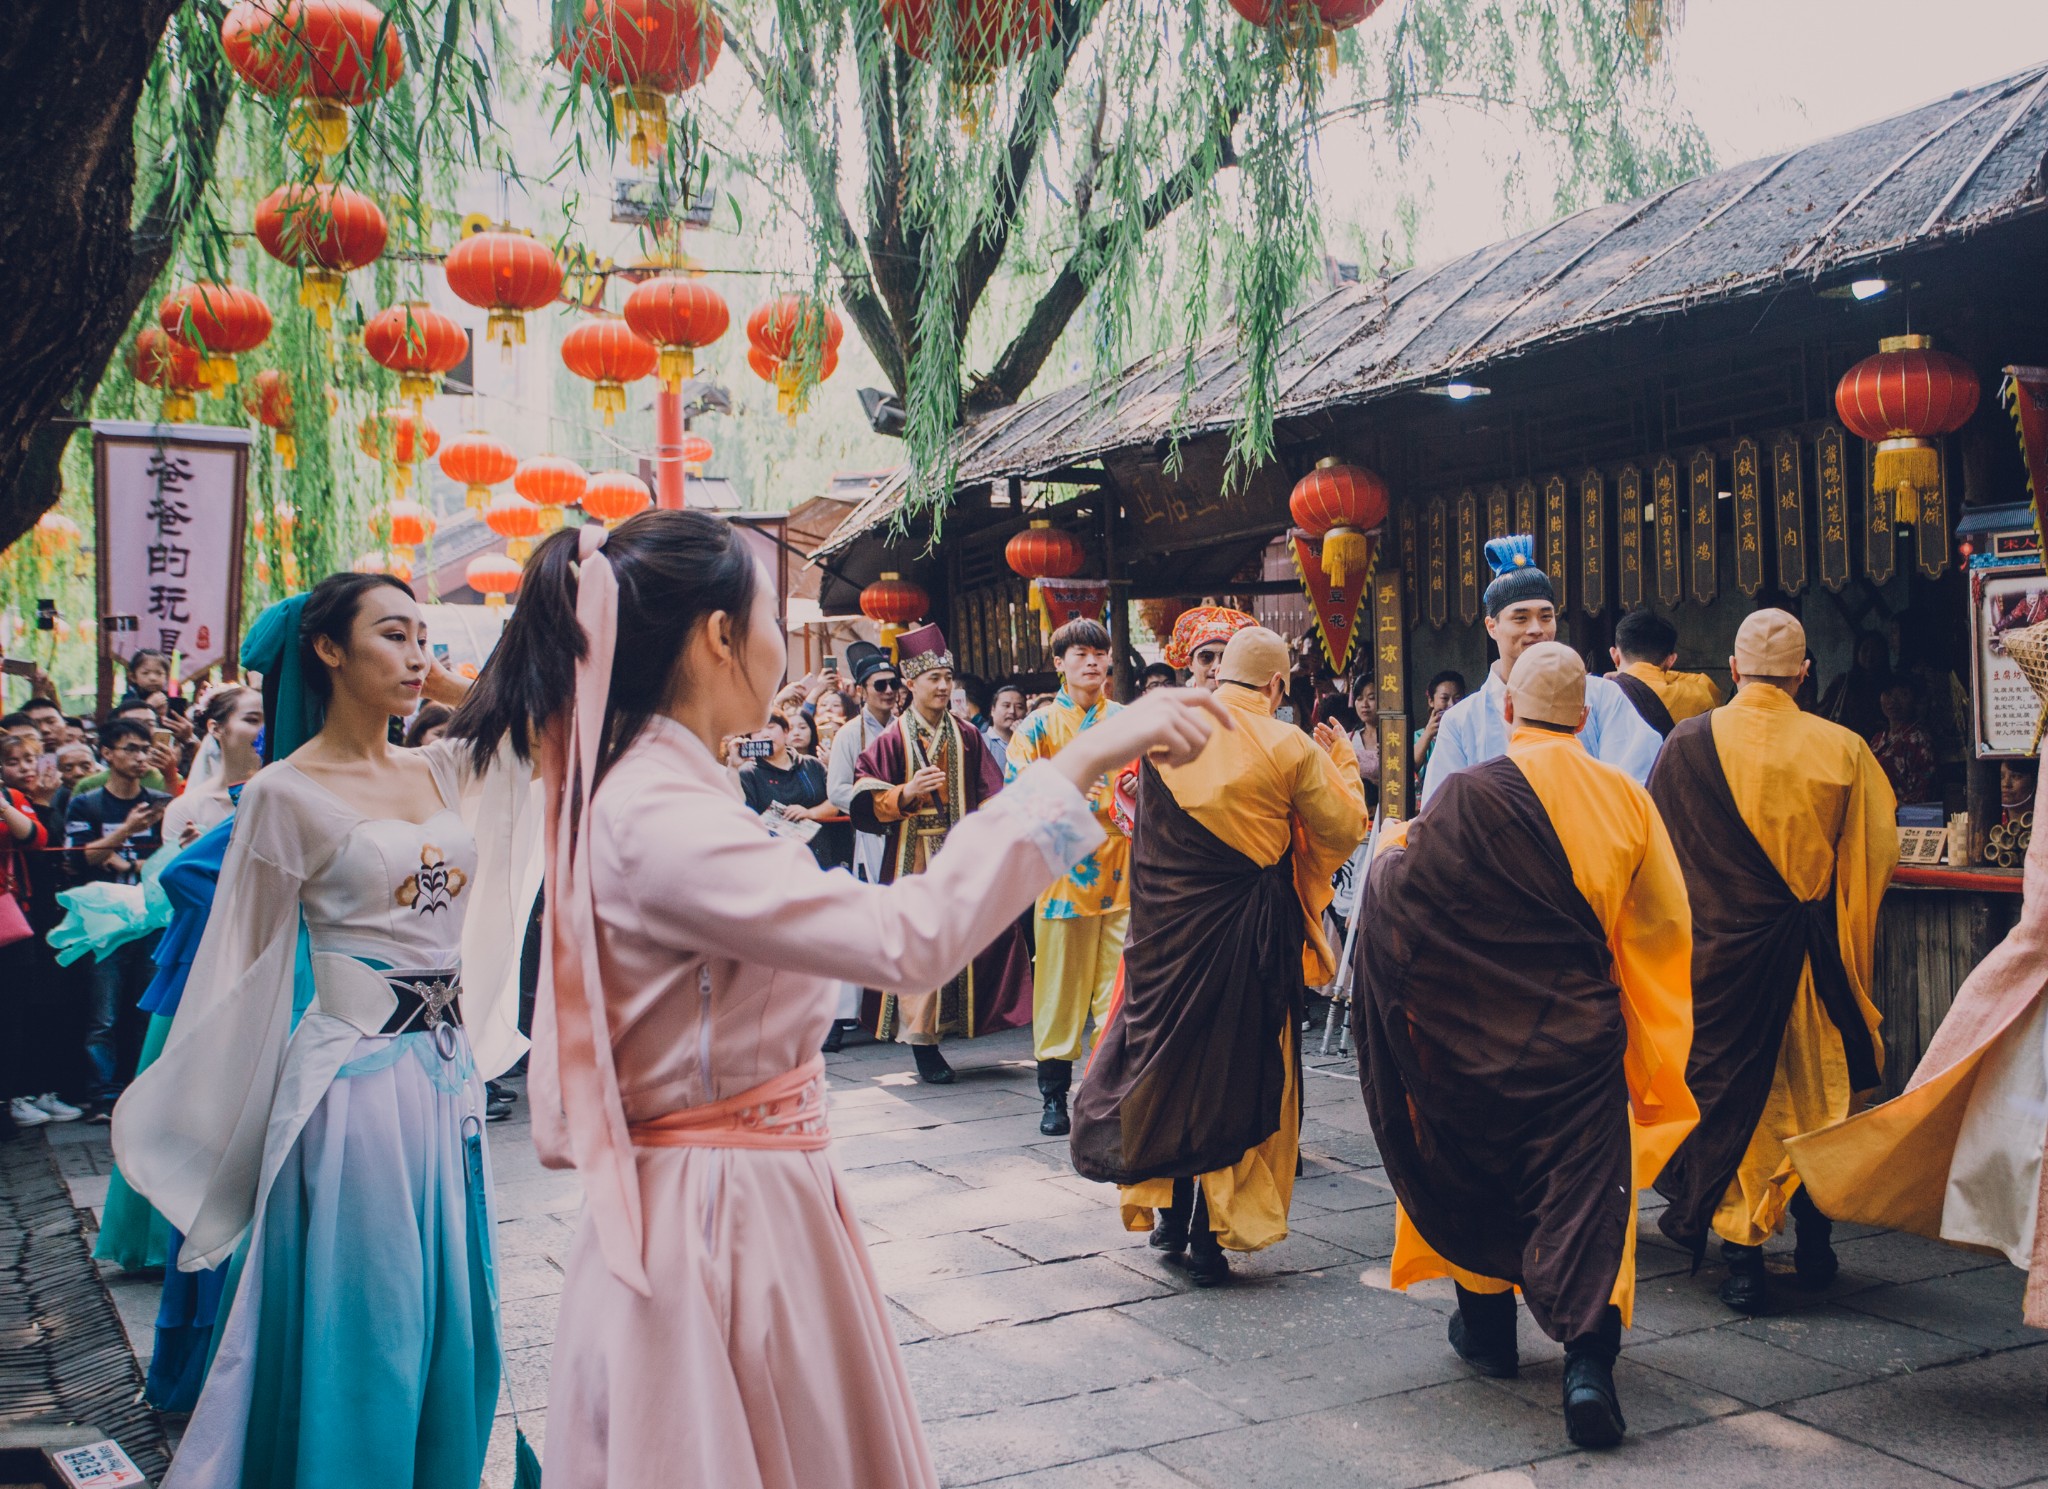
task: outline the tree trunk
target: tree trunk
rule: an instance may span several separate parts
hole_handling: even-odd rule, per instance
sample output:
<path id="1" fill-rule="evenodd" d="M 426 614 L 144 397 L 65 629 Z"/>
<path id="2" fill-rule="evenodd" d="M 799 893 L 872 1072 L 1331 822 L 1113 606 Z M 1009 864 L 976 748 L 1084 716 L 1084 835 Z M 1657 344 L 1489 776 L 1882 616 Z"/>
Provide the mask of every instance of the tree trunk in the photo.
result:
<path id="1" fill-rule="evenodd" d="M 176 224 L 156 220 L 142 236 L 132 226 L 136 172 L 134 125 L 144 81 L 178 0 L 9 0 L 0 27 L 0 201 L 0 297 L 10 308 L 0 320 L 0 548 L 22 536 L 57 499 L 59 460 L 74 426 L 51 422 L 74 414 L 103 372 L 144 293 L 168 260 Z"/>

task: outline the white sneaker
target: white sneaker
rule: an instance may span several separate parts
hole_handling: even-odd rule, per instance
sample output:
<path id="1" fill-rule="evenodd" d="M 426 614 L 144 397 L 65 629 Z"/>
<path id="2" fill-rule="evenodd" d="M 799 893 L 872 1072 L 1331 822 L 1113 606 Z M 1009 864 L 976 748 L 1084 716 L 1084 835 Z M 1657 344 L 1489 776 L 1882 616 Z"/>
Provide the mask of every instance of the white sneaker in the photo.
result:
<path id="1" fill-rule="evenodd" d="M 43 1125 L 53 1120 L 50 1116 L 27 1097 L 17 1097 L 12 1099 L 9 1105 L 10 1116 L 17 1127 L 33 1127 Z"/>
<path id="2" fill-rule="evenodd" d="M 45 1113 L 52 1121 L 65 1122 L 77 1120 L 84 1115 L 82 1109 L 65 1102 L 54 1092 L 47 1092 L 31 1099 L 33 1105 Z"/>

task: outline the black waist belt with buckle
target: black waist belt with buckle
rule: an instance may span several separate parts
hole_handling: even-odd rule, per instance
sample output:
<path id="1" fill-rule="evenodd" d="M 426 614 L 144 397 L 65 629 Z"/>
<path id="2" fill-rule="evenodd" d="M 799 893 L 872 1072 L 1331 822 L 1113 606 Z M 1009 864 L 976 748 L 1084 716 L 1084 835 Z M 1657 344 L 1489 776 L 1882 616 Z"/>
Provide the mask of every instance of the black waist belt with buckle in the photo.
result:
<path id="1" fill-rule="evenodd" d="M 459 972 L 398 973 L 385 974 L 398 1003 L 380 1032 L 387 1035 L 417 1030 L 434 1031 L 444 1024 L 460 1028 L 463 1023 L 459 998 L 461 987 Z"/>

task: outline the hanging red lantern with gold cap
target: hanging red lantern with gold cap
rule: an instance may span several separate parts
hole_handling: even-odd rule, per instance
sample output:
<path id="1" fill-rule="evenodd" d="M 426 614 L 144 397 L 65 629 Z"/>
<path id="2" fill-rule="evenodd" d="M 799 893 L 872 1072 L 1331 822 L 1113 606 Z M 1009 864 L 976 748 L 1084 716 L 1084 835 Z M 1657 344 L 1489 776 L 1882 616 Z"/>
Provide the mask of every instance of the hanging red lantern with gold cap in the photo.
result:
<path id="1" fill-rule="evenodd" d="M 715 450 L 711 442 L 702 436 L 693 433 L 685 435 L 678 448 L 678 457 L 691 475 L 701 475 L 703 468 L 714 456 Z"/>
<path id="2" fill-rule="evenodd" d="M 387 506 L 386 513 L 392 556 L 410 566 L 416 556 L 415 550 L 432 539 L 437 530 L 437 521 L 432 512 L 419 503 L 404 499 L 395 499 Z"/>
<path id="3" fill-rule="evenodd" d="M 608 427 L 626 407 L 625 384 L 652 376 L 657 369 L 659 355 L 654 345 L 635 334 L 624 320 L 608 313 L 583 320 L 564 336 L 560 348 L 562 360 L 572 373 L 595 383 L 592 402 Z"/>
<path id="4" fill-rule="evenodd" d="M 410 491 L 413 465 L 420 459 L 432 457 L 440 447 L 441 439 L 437 429 L 413 408 L 396 405 L 364 420 L 358 429 L 358 447 L 374 459 L 390 459 L 396 467 L 395 478 L 396 489 L 401 496 Z"/>
<path id="5" fill-rule="evenodd" d="M 678 391 L 683 380 L 695 375 L 694 352 L 722 338 L 729 326 L 730 312 L 724 297 L 699 279 L 669 273 L 646 281 L 633 288 L 623 307 L 624 320 L 637 335 L 656 346 L 659 353 L 658 373 L 668 391 Z"/>
<path id="6" fill-rule="evenodd" d="M 516 593 L 523 579 L 523 566 L 509 557 L 495 554 L 484 554 L 470 561 L 465 570 L 465 579 L 468 586 L 484 596 L 486 606 L 495 608 L 504 607 L 509 596 Z"/>
<path id="7" fill-rule="evenodd" d="M 372 359 L 400 376 L 400 394 L 419 404 L 438 390 L 438 378 L 459 364 L 468 353 L 468 339 L 462 328 L 451 318 L 422 301 L 411 301 L 386 309 L 370 319 L 363 331 L 363 345 Z"/>
<path id="8" fill-rule="evenodd" d="M 708 0 L 584 0 L 580 23 L 556 34 L 556 62 L 584 84 L 610 87 L 616 132 L 628 139 L 630 161 L 643 166 L 668 145 L 668 98 L 696 85 L 713 69 L 723 47 L 722 24 Z"/>
<path id="9" fill-rule="evenodd" d="M 542 511 L 538 506 L 515 494 L 503 494 L 491 500 L 484 510 L 484 521 L 493 532 L 507 539 L 506 556 L 516 561 L 522 561 L 532 552 L 531 540 L 543 532 Z"/>
<path id="10" fill-rule="evenodd" d="M 392 551 L 372 550 L 359 555 L 352 565 L 353 572 L 369 574 L 386 574 L 410 585 L 413 578 L 413 568 L 410 554 L 402 558 Z"/>
<path id="11" fill-rule="evenodd" d="M 186 421 L 196 417 L 197 407 L 193 394 L 204 387 L 201 359 L 192 347 L 172 339 L 158 326 L 148 326 L 138 334 L 134 347 L 132 369 L 138 381 L 163 393 L 160 417 L 166 422 Z"/>
<path id="12" fill-rule="evenodd" d="M 339 301 L 345 275 L 376 261 L 385 251 L 389 231 L 383 214 L 367 196 L 351 188 L 331 182 L 290 183 L 273 191 L 259 203 L 254 216 L 254 234 L 268 255 L 301 273 L 300 304 L 313 309 L 319 326 L 331 329 L 334 308 Z"/>
<path id="13" fill-rule="evenodd" d="M 1050 630 L 1050 617 L 1039 581 L 1043 579 L 1064 579 L 1078 574 L 1085 561 L 1085 552 L 1079 539 L 1067 531 L 1054 527 L 1050 519 L 1036 518 L 1024 529 L 1013 535 L 1005 547 L 1005 560 L 1014 572 L 1030 581 L 1028 588 L 1028 607 L 1041 616 L 1041 630 Z"/>
<path id="14" fill-rule="evenodd" d="M 969 85 L 987 82 L 999 69 L 1040 49 L 1051 34 L 1054 16 L 1052 0 L 951 0 L 950 42 L 957 76 Z M 881 13 L 898 48 L 925 64 L 937 60 L 943 44 L 939 33 L 948 0 L 882 0 Z"/>
<path id="15" fill-rule="evenodd" d="M 1974 413 L 1981 391 L 1975 371 L 1962 358 L 1935 350 L 1930 335 L 1905 335 L 1881 340 L 1879 352 L 1857 363 L 1843 376 L 1836 390 L 1836 407 L 1845 425 L 1873 446 L 1872 486 L 1894 495 L 1894 521 L 1905 525 L 1918 521 L 1920 493 L 1938 488 L 1942 479 L 1938 438 L 1962 427 Z"/>
<path id="16" fill-rule="evenodd" d="M 1326 70 L 1334 74 L 1337 60 L 1336 34 L 1361 24 L 1378 10 L 1385 0 L 1229 0 L 1234 10 L 1249 23 L 1263 28 L 1277 23 L 1288 46 L 1321 51 Z"/>
<path id="17" fill-rule="evenodd" d="M 293 430 L 293 410 L 290 388 L 284 374 L 276 369 L 263 369 L 251 381 L 250 390 L 244 401 L 247 409 L 259 422 L 272 431 L 272 446 L 281 466 L 288 472 L 296 467 L 296 445 Z"/>
<path id="18" fill-rule="evenodd" d="M 482 432 L 469 432 L 450 441 L 439 451 L 438 462 L 444 476 L 465 486 L 465 504 L 470 510 L 483 511 L 491 499 L 489 488 L 512 478 L 519 462 L 512 450 L 501 442 Z"/>
<path id="19" fill-rule="evenodd" d="M 810 390 L 833 374 L 838 364 L 838 350 L 845 329 L 838 313 L 814 297 L 792 294 L 778 297 L 754 309 L 745 327 L 750 342 L 749 367 L 776 387 L 778 410 L 793 419 L 807 407 Z"/>
<path id="20" fill-rule="evenodd" d="M 611 527 L 652 507 L 652 496 L 645 482 L 638 477 L 624 471 L 610 470 L 591 474 L 580 503 L 584 512 Z"/>
<path id="21" fill-rule="evenodd" d="M 1345 463 L 1337 457 L 1326 457 L 1294 486 L 1290 496 L 1290 510 L 1294 523 L 1312 537 L 1322 539 L 1320 562 L 1333 587 L 1344 590 L 1353 576 L 1363 579 L 1371 562 L 1372 548 L 1368 534 L 1385 520 L 1388 509 L 1388 490 L 1383 480 L 1371 470 Z"/>
<path id="22" fill-rule="evenodd" d="M 544 532 L 558 531 L 564 524 L 564 510 L 579 504 L 589 483 L 589 474 L 576 462 L 555 455 L 543 455 L 520 461 L 512 476 L 515 492 L 541 508 Z"/>
<path id="23" fill-rule="evenodd" d="M 203 283 L 186 286 L 167 295 L 158 308 L 159 325 L 170 337 L 193 347 L 202 357 L 202 376 L 215 392 L 240 380 L 235 357 L 259 347 L 272 331 L 273 319 L 267 304 L 251 290 L 230 284 Z"/>
<path id="24" fill-rule="evenodd" d="M 877 623 L 880 643 L 894 652 L 896 640 L 906 628 L 924 618 L 930 606 L 930 597 L 922 587 L 893 571 L 882 573 L 877 581 L 865 587 L 859 596 L 859 604 L 863 614 Z"/>
<path id="25" fill-rule="evenodd" d="M 290 135 L 294 147 L 313 162 L 341 152 L 348 142 L 348 111 L 384 94 L 404 73 L 403 48 L 396 27 L 368 0 L 246 0 L 230 9 L 221 25 L 221 45 L 231 67 L 252 89 L 268 96 L 296 95 Z"/>
<path id="26" fill-rule="evenodd" d="M 529 235 L 504 229 L 489 229 L 464 237 L 446 256 L 442 269 L 450 288 L 463 302 L 488 311 L 486 337 L 506 348 L 526 342 L 525 314 L 552 305 L 562 290 L 565 268 L 552 250 Z"/>

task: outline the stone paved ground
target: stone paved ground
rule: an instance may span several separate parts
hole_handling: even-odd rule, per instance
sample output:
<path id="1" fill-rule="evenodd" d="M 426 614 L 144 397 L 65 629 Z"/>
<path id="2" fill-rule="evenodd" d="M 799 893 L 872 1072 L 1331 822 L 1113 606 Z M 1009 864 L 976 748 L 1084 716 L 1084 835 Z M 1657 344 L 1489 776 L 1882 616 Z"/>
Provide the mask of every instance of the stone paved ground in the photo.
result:
<path id="1" fill-rule="evenodd" d="M 1042 1140 L 1025 1030 L 950 1049 L 961 1080 L 948 1089 L 917 1086 L 905 1051 L 862 1045 L 831 1059 L 833 1152 L 857 1203 L 944 1483 L 1037 1489 L 1388 1488 L 1454 1483 L 1478 1489 L 1849 1485 L 1856 1489 L 2048 1485 L 2048 1336 L 2019 1325 L 2020 1273 L 2004 1264 L 1909 1237 L 1841 1226 L 1842 1277 L 1819 1298 L 1782 1289 L 1780 1314 L 1746 1321 L 1718 1304 L 1716 1268 L 1688 1277 L 1688 1260 L 1644 1227 L 1637 1317 L 1617 1374 L 1632 1437 L 1610 1454 L 1572 1452 L 1557 1414 L 1561 1353 L 1522 1318 L 1523 1377 L 1494 1383 L 1464 1371 L 1444 1343 L 1447 1282 L 1403 1296 L 1386 1289 L 1394 1212 L 1348 1060 L 1309 1061 L 1305 1161 L 1289 1241 L 1239 1262 L 1235 1286 L 1198 1292 L 1118 1225 L 1112 1192 L 1072 1174 L 1062 1140 Z M 530 1438 L 544 1440 L 549 1342 L 579 1194 L 574 1178 L 539 1169 L 521 1121 L 493 1128 L 509 1390 Z M 74 1125 L 49 1132 L 81 1205 L 98 1206 L 105 1190 L 106 1130 Z M 147 1351 L 156 1280 L 111 1279 L 138 1348 Z M 487 1482 L 509 1484 L 509 1433 L 501 1431 Z"/>

